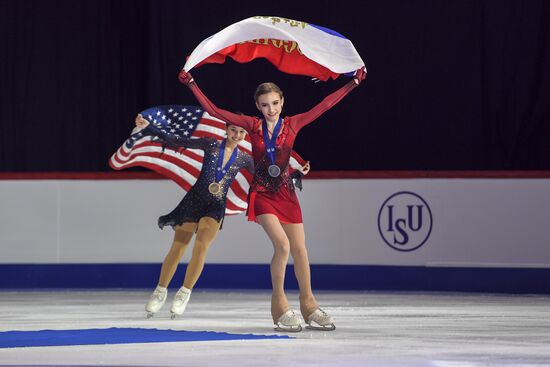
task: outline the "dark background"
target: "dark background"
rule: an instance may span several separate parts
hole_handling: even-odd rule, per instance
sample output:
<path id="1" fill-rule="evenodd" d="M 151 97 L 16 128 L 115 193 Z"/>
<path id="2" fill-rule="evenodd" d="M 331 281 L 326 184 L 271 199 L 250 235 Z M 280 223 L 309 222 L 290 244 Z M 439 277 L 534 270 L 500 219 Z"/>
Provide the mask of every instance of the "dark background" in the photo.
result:
<path id="1" fill-rule="evenodd" d="M 186 56 L 205 38 L 235 22 L 254 15 L 276 15 L 317 24 L 336 30 L 351 40 L 368 67 L 367 81 L 301 133 L 294 148 L 313 163 L 314 170 L 550 170 L 550 0 L 497 0 L 491 1 L 443 0 L 407 0 L 286 2 L 282 1 L 252 3 L 168 0 L 33 0 L 0 0 L 0 171 L 109 171 L 107 160 L 129 134 L 137 111 L 159 104 L 198 104 L 191 93 L 176 80 Z M 229 60 L 224 65 L 206 65 L 192 72 L 204 92 L 220 107 L 255 114 L 252 96 L 255 86 L 264 81 L 275 81 L 285 91 L 285 114 L 292 115 L 307 110 L 345 82 L 344 78 L 314 85 L 307 77 L 282 74 L 264 60 L 242 65 Z"/>

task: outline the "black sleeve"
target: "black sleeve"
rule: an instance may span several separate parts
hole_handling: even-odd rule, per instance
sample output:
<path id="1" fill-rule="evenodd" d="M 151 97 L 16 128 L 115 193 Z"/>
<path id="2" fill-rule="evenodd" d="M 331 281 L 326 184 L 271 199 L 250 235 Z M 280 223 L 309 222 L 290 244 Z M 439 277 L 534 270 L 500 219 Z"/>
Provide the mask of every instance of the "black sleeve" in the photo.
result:
<path id="1" fill-rule="evenodd" d="M 181 147 L 193 149 L 200 149 L 205 150 L 210 144 L 210 139 L 196 138 L 189 138 L 183 137 L 173 134 L 168 133 L 157 127 L 151 124 L 150 124 L 145 128 L 150 132 L 169 147 Z"/>

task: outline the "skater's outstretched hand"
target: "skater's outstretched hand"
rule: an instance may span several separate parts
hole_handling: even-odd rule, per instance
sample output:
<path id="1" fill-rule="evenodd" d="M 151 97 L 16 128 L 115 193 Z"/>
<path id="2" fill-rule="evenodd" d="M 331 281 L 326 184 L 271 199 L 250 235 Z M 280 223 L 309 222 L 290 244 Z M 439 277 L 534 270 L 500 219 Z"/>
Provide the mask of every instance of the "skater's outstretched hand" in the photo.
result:
<path id="1" fill-rule="evenodd" d="M 366 77 L 366 69 L 367 68 L 363 67 L 359 69 L 358 69 L 355 74 L 354 76 L 354 80 L 357 85 L 359 85 Z"/>
<path id="2" fill-rule="evenodd" d="M 142 129 L 146 128 L 149 124 L 149 123 L 146 119 L 145 120 L 141 114 L 138 114 L 135 120 L 135 125 L 138 129 Z"/>
<path id="3" fill-rule="evenodd" d="M 191 74 L 183 69 L 179 72 L 178 78 L 181 83 L 185 85 L 187 85 L 191 84 L 194 80 Z"/>
<path id="4" fill-rule="evenodd" d="M 303 175 L 307 175 L 309 172 L 311 168 L 310 163 L 310 161 L 308 161 L 301 167 L 301 171 Z"/>

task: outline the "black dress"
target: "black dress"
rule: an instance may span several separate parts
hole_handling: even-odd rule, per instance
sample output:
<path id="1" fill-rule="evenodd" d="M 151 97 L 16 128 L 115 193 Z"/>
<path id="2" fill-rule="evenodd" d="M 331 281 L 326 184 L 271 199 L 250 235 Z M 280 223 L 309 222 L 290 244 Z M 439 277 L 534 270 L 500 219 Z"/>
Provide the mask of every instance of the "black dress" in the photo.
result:
<path id="1" fill-rule="evenodd" d="M 219 182 L 221 189 L 218 193 L 212 194 L 209 190 L 209 185 L 215 181 L 221 142 L 211 138 L 195 138 L 189 139 L 176 137 L 165 133 L 154 126 L 148 125 L 147 130 L 171 147 L 197 149 L 204 150 L 203 165 L 198 179 L 181 201 L 170 213 L 159 218 L 158 224 L 161 229 L 168 225 L 174 227 L 186 223 L 197 223 L 203 217 L 210 217 L 219 222 L 225 217 L 227 193 L 231 184 L 240 170 L 245 168 L 254 174 L 253 158 L 239 149 L 235 160 L 228 169 L 225 175 Z"/>

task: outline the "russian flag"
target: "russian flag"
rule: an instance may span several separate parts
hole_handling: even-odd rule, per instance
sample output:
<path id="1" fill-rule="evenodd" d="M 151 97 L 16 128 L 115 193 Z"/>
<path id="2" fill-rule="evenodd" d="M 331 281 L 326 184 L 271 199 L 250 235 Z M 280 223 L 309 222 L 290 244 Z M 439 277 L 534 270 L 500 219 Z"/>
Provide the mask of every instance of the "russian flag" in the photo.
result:
<path id="1" fill-rule="evenodd" d="M 291 74 L 304 75 L 325 81 L 331 78 L 335 79 L 342 74 L 352 75 L 357 70 L 366 66 L 349 39 L 330 29 L 308 23 L 275 16 L 255 16 L 233 24 L 201 42 L 190 55 L 184 67 L 186 71 L 207 63 L 224 63 L 227 56 L 240 63 L 246 63 L 258 58 L 266 59 L 283 72 Z"/>

